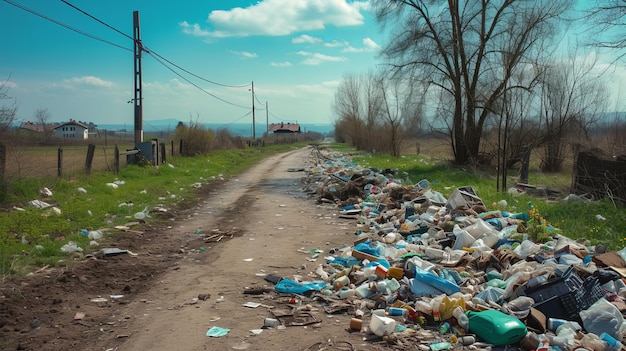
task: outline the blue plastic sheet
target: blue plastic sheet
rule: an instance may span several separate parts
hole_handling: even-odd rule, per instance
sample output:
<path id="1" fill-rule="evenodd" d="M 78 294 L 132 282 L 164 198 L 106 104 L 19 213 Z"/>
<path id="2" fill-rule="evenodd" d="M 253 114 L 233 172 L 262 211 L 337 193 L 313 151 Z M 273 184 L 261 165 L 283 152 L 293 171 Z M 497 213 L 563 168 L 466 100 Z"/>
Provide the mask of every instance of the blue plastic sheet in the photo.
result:
<path id="1" fill-rule="evenodd" d="M 206 336 L 213 337 L 220 337 L 228 334 L 230 330 L 230 329 L 218 327 L 214 326 L 207 331 Z"/>
<path id="2" fill-rule="evenodd" d="M 275 285 L 275 291 L 280 293 L 299 294 L 303 294 L 309 291 L 319 291 L 325 287 L 326 287 L 327 283 L 323 282 L 317 282 L 299 283 L 286 278 L 285 277 Z"/>
<path id="3" fill-rule="evenodd" d="M 451 295 L 455 293 L 460 292 L 460 288 L 456 284 L 438 276 L 432 273 L 422 272 L 416 270 L 414 280 L 425 283 L 446 294 Z"/>

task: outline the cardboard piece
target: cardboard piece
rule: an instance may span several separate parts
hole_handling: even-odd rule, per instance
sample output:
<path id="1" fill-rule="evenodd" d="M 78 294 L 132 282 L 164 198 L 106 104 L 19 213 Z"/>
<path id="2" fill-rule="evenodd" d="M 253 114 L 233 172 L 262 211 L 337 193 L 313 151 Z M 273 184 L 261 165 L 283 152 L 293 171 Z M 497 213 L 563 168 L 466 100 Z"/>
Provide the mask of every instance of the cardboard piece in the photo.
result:
<path id="1" fill-rule="evenodd" d="M 528 327 L 534 329 L 538 333 L 545 333 L 547 329 L 547 318 L 544 313 L 539 310 L 535 308 L 531 307 L 530 313 L 527 318 L 527 323 L 526 323 Z"/>

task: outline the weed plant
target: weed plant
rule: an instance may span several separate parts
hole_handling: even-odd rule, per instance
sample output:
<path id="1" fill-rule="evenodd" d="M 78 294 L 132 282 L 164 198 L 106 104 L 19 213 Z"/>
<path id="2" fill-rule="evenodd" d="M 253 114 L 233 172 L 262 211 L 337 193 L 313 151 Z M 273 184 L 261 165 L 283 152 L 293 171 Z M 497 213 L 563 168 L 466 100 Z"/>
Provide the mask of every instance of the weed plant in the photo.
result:
<path id="1" fill-rule="evenodd" d="M 404 184 L 415 184 L 422 179 L 428 180 L 433 190 L 442 193 L 446 198 L 458 187 L 471 186 L 489 210 L 499 210 L 514 213 L 533 211 L 540 214 L 547 224 L 558 229 L 555 233 L 560 233 L 572 239 L 586 239 L 589 245 L 603 244 L 611 249 L 620 250 L 626 245 L 626 213 L 623 205 L 615 204 L 606 199 L 589 202 L 561 200 L 568 194 L 567 189 L 572 177 L 565 173 L 552 174 L 530 173 L 529 183 L 561 190 L 561 199 L 554 200 L 518 194 L 513 192 L 499 192 L 496 188 L 495 170 L 485 170 L 461 168 L 420 155 L 414 155 L 395 158 L 380 154 L 375 155 L 361 154 L 352 158 L 361 166 L 395 170 Z M 507 182 L 511 188 L 518 180 L 514 177 L 508 177 Z M 498 206 L 497 203 L 502 200 L 506 200 L 507 206 Z"/>
<path id="2" fill-rule="evenodd" d="M 168 163 L 157 167 L 132 165 L 124 166 L 117 175 L 107 172 L 93 172 L 90 176 L 80 175 L 72 179 L 48 178 L 26 178 L 14 180 L 9 184 L 6 201 L 2 203 L 5 210 L 0 212 L 0 278 L 17 274 L 24 274 L 44 265 L 68 264 L 72 260 L 66 260 L 68 254 L 61 251 L 62 247 L 72 241 L 86 252 L 97 249 L 89 246 L 90 239 L 84 233 L 94 230 L 113 227 L 134 221 L 136 213 L 159 206 L 167 209 L 183 204 L 187 206 L 195 204 L 198 200 L 195 190 L 198 185 L 205 186 L 213 180 L 222 177 L 227 178 L 242 171 L 268 155 L 306 144 L 293 145 L 277 145 L 260 148 L 221 150 L 193 157 L 168 157 Z M 28 205 L 29 201 L 38 199 L 54 206 L 44 209 L 39 209 Z M 51 190 L 53 196 L 45 198 L 38 193 L 45 187 Z"/>

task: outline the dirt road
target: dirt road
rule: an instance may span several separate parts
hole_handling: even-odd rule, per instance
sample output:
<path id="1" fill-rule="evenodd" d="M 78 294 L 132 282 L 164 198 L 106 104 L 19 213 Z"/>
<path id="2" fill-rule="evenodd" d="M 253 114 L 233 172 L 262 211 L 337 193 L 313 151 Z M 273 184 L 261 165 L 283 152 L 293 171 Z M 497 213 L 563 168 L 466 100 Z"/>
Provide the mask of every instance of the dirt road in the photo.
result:
<path id="1" fill-rule="evenodd" d="M 144 234 L 124 233 L 112 238 L 111 246 L 130 250 L 131 254 L 96 258 L 79 263 L 71 270 L 51 270 L 37 274 L 26 281 L 3 286 L 0 307 L 0 349 L 15 350 L 217 350 L 239 349 L 256 350 L 317 350 L 334 343 L 337 350 L 351 349 L 347 345 L 359 350 L 379 349 L 361 334 L 347 332 L 352 315 L 345 313 L 329 314 L 315 301 L 291 304 L 288 297 L 272 293 L 260 295 L 242 294 L 246 288 L 271 288 L 272 284 L 262 279 L 265 274 L 292 278 L 296 274 L 310 280 L 317 278 L 310 275 L 330 250 L 352 242 L 354 238 L 354 222 L 336 218 L 331 208 L 318 205 L 302 191 L 300 179 L 307 160 L 311 156 L 308 147 L 268 158 L 250 170 L 212 189 L 198 207 L 178 213 L 170 219 L 171 225 L 161 228 L 144 228 Z M 254 331 L 263 327 L 265 318 L 273 317 L 270 310 L 304 306 L 310 304 L 312 317 L 320 321 L 306 326 L 291 326 Z M 231 330 L 224 337 L 209 337 L 206 332 L 214 326 Z M 313 262 L 312 249 L 324 250 Z M 245 307 L 248 302 L 259 303 L 259 307 Z M 93 302 L 99 295 L 108 301 Z"/>

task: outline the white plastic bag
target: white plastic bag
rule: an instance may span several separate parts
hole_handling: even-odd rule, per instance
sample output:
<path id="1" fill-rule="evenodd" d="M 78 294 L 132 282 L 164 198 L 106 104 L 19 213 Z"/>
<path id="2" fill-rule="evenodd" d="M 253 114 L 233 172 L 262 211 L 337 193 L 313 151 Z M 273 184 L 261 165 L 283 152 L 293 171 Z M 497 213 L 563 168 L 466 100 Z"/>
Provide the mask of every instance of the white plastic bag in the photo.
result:
<path id="1" fill-rule="evenodd" d="M 83 252 L 83 249 L 76 244 L 75 242 L 71 241 L 70 240 L 67 244 L 63 245 L 60 249 L 61 251 L 66 253 L 79 252 Z"/>
<path id="2" fill-rule="evenodd" d="M 619 341 L 622 341 L 622 336 L 620 331 L 624 322 L 623 316 L 617 307 L 603 298 L 599 300 L 586 310 L 581 311 L 580 314 L 585 330 L 589 333 L 599 335 L 605 332 Z"/>

